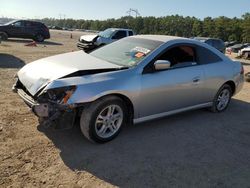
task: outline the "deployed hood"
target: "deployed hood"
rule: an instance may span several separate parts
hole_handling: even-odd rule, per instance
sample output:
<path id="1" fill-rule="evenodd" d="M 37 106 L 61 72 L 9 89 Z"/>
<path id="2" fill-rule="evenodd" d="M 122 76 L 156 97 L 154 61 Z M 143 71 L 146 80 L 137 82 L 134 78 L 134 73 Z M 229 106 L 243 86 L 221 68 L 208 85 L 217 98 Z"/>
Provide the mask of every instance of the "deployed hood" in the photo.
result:
<path id="1" fill-rule="evenodd" d="M 73 52 L 54 56 L 35 61 L 35 62 L 28 64 L 21 69 L 17 74 L 20 81 L 32 95 L 35 95 L 41 88 L 45 86 L 50 82 L 56 79 L 64 77 L 78 71 L 89 70 L 113 69 L 117 69 L 121 68 L 120 66 L 107 62 L 89 55 L 82 51 L 76 51 L 78 52 Z"/>
<path id="2" fill-rule="evenodd" d="M 84 40 L 85 41 L 90 42 L 94 40 L 98 35 L 84 35 L 80 37 L 80 41 Z"/>

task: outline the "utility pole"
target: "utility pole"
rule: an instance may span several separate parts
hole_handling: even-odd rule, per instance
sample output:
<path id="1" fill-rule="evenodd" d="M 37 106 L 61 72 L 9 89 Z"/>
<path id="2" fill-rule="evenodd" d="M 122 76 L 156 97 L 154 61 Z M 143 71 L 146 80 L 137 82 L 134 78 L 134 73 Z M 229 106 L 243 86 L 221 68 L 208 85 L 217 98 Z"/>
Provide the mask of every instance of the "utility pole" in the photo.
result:
<path id="1" fill-rule="evenodd" d="M 132 16 L 132 12 L 133 13 L 135 14 L 135 18 L 136 17 L 140 16 L 140 14 L 138 10 L 139 9 L 134 9 L 130 8 L 126 13 L 130 16 Z"/>

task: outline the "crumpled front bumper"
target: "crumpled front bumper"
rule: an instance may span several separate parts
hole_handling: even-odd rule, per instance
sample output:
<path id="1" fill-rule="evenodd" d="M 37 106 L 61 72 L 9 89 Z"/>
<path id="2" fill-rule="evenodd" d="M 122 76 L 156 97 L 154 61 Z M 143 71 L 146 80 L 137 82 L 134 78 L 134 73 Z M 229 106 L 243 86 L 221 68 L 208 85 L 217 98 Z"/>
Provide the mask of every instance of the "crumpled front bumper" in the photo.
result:
<path id="1" fill-rule="evenodd" d="M 64 105 L 50 102 L 44 103 L 39 103 L 32 98 L 31 96 L 26 93 L 21 89 L 13 89 L 13 91 L 18 93 L 18 94 L 24 101 L 29 107 L 34 114 L 39 118 L 41 124 L 47 127 L 53 127 L 57 129 L 68 129 L 73 127 L 75 119 L 76 113 L 76 106 L 74 105 Z"/>
<path id="2" fill-rule="evenodd" d="M 83 51 L 88 52 L 95 49 L 96 48 L 98 47 L 94 44 L 92 43 L 85 43 L 81 41 L 80 41 L 78 42 L 77 43 L 77 47 L 81 50 L 85 50 Z"/>

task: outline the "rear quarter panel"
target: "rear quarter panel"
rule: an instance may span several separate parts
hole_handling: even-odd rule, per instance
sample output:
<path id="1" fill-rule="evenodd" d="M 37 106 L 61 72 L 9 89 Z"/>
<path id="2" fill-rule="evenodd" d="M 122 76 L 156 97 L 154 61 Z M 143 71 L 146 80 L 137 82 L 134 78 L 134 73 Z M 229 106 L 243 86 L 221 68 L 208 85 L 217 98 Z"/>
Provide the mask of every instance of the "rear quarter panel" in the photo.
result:
<path id="1" fill-rule="evenodd" d="M 236 87 L 236 92 L 238 92 L 242 86 L 242 77 L 240 74 L 241 65 L 239 63 L 231 61 L 232 60 L 225 60 L 220 62 L 203 65 L 204 68 L 205 78 L 204 97 L 204 101 L 209 102 L 213 100 L 216 94 L 223 84 L 229 81 L 233 81 L 235 83 Z"/>

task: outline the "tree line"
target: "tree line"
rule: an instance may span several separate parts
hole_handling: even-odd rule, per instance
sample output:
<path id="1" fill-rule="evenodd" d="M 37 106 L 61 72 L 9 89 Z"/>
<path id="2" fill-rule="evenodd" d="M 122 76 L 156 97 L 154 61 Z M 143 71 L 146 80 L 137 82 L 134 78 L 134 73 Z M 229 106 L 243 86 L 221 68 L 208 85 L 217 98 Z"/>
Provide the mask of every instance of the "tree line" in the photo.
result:
<path id="1" fill-rule="evenodd" d="M 54 26 L 90 30 L 96 30 L 100 31 L 111 27 L 126 28 L 130 28 L 134 30 L 137 34 L 158 34 L 178 36 L 185 37 L 194 37 L 199 36 L 206 37 L 219 38 L 225 41 L 250 42 L 250 13 L 246 13 L 240 18 L 230 18 L 222 16 L 217 18 L 207 17 L 202 20 L 195 17 L 185 17 L 178 15 L 174 15 L 162 17 L 139 17 L 135 18 L 130 16 L 122 17 L 118 19 L 96 20 L 85 20 L 63 19 L 45 18 L 39 21 L 45 22 L 44 23 L 49 26 Z"/>

